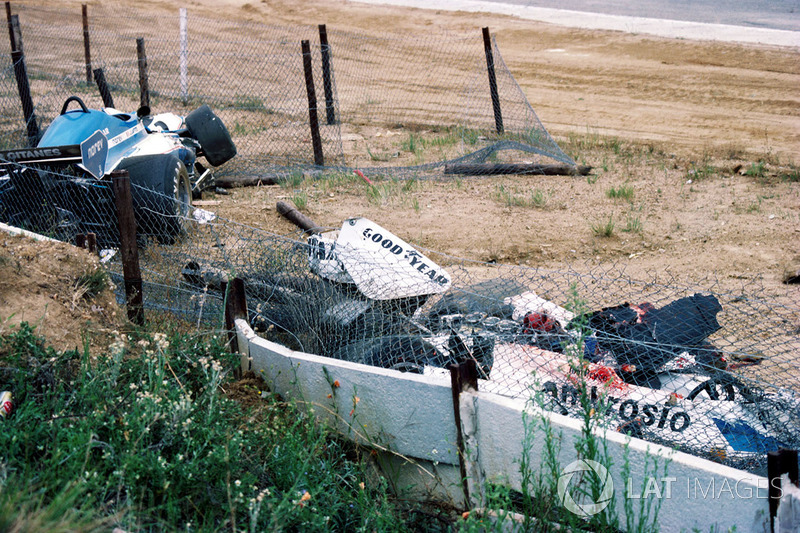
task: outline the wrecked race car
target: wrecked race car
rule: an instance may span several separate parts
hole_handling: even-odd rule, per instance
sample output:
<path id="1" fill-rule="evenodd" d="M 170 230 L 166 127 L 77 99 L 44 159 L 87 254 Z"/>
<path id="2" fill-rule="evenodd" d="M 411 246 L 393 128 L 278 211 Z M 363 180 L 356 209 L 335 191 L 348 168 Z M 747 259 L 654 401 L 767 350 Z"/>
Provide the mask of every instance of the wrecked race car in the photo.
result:
<path id="1" fill-rule="evenodd" d="M 223 165 L 237 153 L 226 126 L 205 104 L 184 117 L 168 113 L 151 115 L 149 108 L 143 107 L 136 113 L 125 113 L 111 108 L 89 109 L 78 96 L 70 96 L 35 147 L 0 151 L 0 221 L 68 240 L 77 233 L 95 232 L 102 243 L 113 244 L 116 239 L 114 199 L 108 174 L 115 170 L 127 170 L 130 176 L 134 208 L 140 233 L 164 243 L 171 243 L 183 233 L 192 197 L 213 184 L 213 174 L 197 160 L 202 156 L 213 166 Z M 77 104 L 77 109 L 69 109 L 71 104 Z"/>
<path id="2" fill-rule="evenodd" d="M 340 231 L 311 235 L 301 251 L 307 258 L 307 276 L 291 276 L 281 272 L 244 274 L 253 328 L 292 348 L 344 360 L 410 372 L 445 375 L 448 365 L 472 359 L 478 368 L 480 389 L 508 396 L 532 398 L 541 408 L 581 419 L 588 408 L 597 411 L 608 428 L 744 468 L 757 468 L 767 451 L 799 444 L 800 401 L 791 391 L 766 391 L 729 370 L 726 360 L 708 339 L 722 328 L 717 318 L 723 307 L 714 295 L 699 293 L 675 299 L 660 307 L 644 302 L 575 313 L 541 297 L 518 279 L 490 279 L 455 288 L 449 273 L 408 243 L 366 218 L 346 219 Z M 197 288 L 219 287 L 225 273 L 193 263 L 184 268 L 184 278 Z"/>

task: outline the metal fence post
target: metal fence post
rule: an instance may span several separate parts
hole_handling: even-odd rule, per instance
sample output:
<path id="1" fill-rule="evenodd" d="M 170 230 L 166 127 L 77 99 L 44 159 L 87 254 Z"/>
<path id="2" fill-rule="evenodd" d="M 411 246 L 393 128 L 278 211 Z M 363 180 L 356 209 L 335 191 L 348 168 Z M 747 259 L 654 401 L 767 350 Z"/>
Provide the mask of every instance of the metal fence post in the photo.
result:
<path id="1" fill-rule="evenodd" d="M 84 50 L 86 74 L 86 83 L 91 85 L 92 79 L 91 55 L 90 52 L 90 38 L 88 16 L 88 9 L 86 4 L 82 4 L 82 24 L 83 28 Z"/>
<path id="2" fill-rule="evenodd" d="M 9 27 L 11 38 L 12 49 L 11 56 L 16 80 L 26 126 L 29 146 L 35 146 L 38 142 L 40 133 L 34 109 L 25 59 L 22 47 L 21 28 L 20 30 L 18 15 L 14 15 L 10 17 Z"/>
<path id="3" fill-rule="evenodd" d="M 104 75 L 104 72 L 102 68 L 94 69 L 94 77 L 103 102 L 104 107 L 114 108 L 114 102 Z"/>
<path id="4" fill-rule="evenodd" d="M 5 7 L 7 19 L 9 33 L 10 43 L 10 47 L 12 51 L 17 50 L 21 48 L 21 41 L 19 46 L 17 45 L 15 31 L 12 21 L 11 5 L 9 1 L 5 1 Z"/>
<path id="5" fill-rule="evenodd" d="M 180 47 L 179 60 L 180 90 L 184 106 L 188 104 L 188 18 L 186 8 L 180 8 L 179 15 Z"/>
<path id="6" fill-rule="evenodd" d="M 324 166 L 324 159 L 320 134 L 317 107 L 317 101 L 314 86 L 310 45 L 308 40 L 302 40 L 301 46 L 308 101 L 309 119 L 314 155 L 315 165 L 320 166 Z"/>
<path id="7" fill-rule="evenodd" d="M 147 63 L 144 38 L 140 37 L 136 39 L 139 77 L 140 91 L 140 108 L 149 108 L 150 106 L 149 84 L 148 80 Z"/>
<path id="8" fill-rule="evenodd" d="M 111 172 L 111 178 L 117 212 L 120 237 L 120 252 L 122 261 L 124 281 L 127 305 L 128 320 L 141 327 L 144 323 L 142 281 L 139 260 L 136 233 L 136 221 L 133 207 L 129 173 L 125 170 Z"/>
<path id="9" fill-rule="evenodd" d="M 482 30 L 490 88 L 491 97 L 496 128 L 497 133 L 502 134 L 504 130 L 502 115 L 497 85 L 492 48 L 491 38 L 488 27 L 484 27 Z"/>
<path id="10" fill-rule="evenodd" d="M 328 41 L 327 30 L 325 24 L 320 24 L 319 29 L 322 65 L 323 86 L 324 90 L 326 105 L 326 117 L 328 126 L 336 124 L 331 73 L 330 56 L 330 47 Z"/>

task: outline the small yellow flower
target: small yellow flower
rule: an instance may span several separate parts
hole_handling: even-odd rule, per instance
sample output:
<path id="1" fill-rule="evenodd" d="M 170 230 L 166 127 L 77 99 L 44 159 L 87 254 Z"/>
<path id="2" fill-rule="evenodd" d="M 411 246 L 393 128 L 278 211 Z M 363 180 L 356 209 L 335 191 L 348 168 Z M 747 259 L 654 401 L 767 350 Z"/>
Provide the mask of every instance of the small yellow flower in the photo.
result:
<path id="1" fill-rule="evenodd" d="M 365 489 L 365 484 L 364 482 L 360 482 L 359 485 L 360 489 L 363 490 Z"/>

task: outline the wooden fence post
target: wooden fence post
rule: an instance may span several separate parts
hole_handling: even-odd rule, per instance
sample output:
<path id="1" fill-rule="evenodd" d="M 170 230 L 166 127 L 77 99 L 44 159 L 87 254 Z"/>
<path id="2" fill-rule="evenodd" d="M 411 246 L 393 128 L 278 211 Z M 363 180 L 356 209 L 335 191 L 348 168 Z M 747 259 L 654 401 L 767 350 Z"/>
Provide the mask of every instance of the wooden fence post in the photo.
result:
<path id="1" fill-rule="evenodd" d="M 117 212 L 120 237 L 120 252 L 122 261 L 124 281 L 127 305 L 128 320 L 141 327 L 144 323 L 142 281 L 139 260 L 136 233 L 136 221 L 133 206 L 129 174 L 125 169 L 111 172 L 111 178 Z"/>
<path id="2" fill-rule="evenodd" d="M 482 29 L 489 81 L 491 97 L 497 133 L 501 135 L 504 131 L 502 115 L 497 85 L 492 48 L 491 39 L 488 26 Z"/>
<path id="3" fill-rule="evenodd" d="M 150 108 L 150 102 L 147 59 L 145 49 L 145 43 L 143 37 L 136 38 L 137 49 L 138 67 L 140 90 L 140 108 Z"/>
<path id="4" fill-rule="evenodd" d="M 103 103 L 104 107 L 114 108 L 114 101 L 105 78 L 103 68 L 99 68 L 94 70 L 94 77 L 100 93 Z"/>
<path id="5" fill-rule="evenodd" d="M 324 159 L 320 134 L 319 129 L 319 123 L 317 109 L 317 103 L 313 78 L 312 61 L 309 40 L 302 40 L 301 45 L 308 101 L 309 117 L 315 165 L 320 166 L 324 166 Z"/>
<path id="6" fill-rule="evenodd" d="M 90 55 L 90 38 L 88 16 L 88 9 L 86 4 L 82 4 L 82 24 L 83 28 L 84 50 L 85 59 L 86 79 L 87 85 L 91 84 L 92 80 L 91 53 Z"/>
<path id="7" fill-rule="evenodd" d="M 326 117 L 328 126 L 336 123 L 330 63 L 330 47 L 328 41 L 327 30 L 325 24 L 320 24 L 319 29 L 322 65 L 323 86 L 324 90 L 326 105 Z"/>
<path id="8" fill-rule="evenodd" d="M 453 364 L 448 367 L 450 371 L 455 424 L 457 432 L 457 447 L 462 487 L 466 505 L 471 508 L 472 497 L 476 496 L 470 489 L 476 480 L 470 480 L 470 470 L 465 441 L 461 412 L 461 393 L 468 391 L 477 391 L 478 383 L 478 374 L 476 362 L 471 358 L 461 363 Z"/>
<path id="9" fill-rule="evenodd" d="M 98 254 L 97 245 L 97 241 L 96 234 L 92 232 L 86 233 L 86 246 L 88 251 L 93 254 Z"/>
<path id="10" fill-rule="evenodd" d="M 84 249 L 93 254 L 97 254 L 97 247 L 96 234 L 91 232 L 86 234 L 79 234 L 75 235 L 75 246 Z"/>
<path id="11" fill-rule="evenodd" d="M 248 313 L 246 301 L 244 280 L 237 277 L 224 284 L 222 289 L 225 296 L 224 306 L 225 326 L 228 332 L 230 348 L 232 352 L 240 352 L 235 323 L 235 319 L 248 319 Z M 249 353 L 241 353 L 241 372 L 243 373 L 250 369 Z"/>

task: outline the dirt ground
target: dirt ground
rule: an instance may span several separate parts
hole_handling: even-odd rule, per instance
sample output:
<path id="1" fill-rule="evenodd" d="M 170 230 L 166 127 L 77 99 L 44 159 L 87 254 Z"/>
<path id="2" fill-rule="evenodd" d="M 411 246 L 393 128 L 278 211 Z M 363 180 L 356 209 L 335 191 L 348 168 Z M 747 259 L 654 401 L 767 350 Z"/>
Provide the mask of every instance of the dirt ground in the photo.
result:
<path id="1" fill-rule="evenodd" d="M 124 326 L 124 311 L 120 312 L 111 289 L 111 283 L 101 266 L 97 257 L 69 244 L 57 242 L 38 242 L 26 237 L 0 233 L 0 334 L 9 331 L 22 322 L 26 322 L 58 351 L 77 349 L 82 353 L 87 341 L 91 353 L 95 355 L 112 338 L 112 331 Z"/>
<path id="2" fill-rule="evenodd" d="M 233 0 L 194 0 L 186 6 L 195 14 L 284 25 L 326 23 L 329 27 L 372 34 L 422 34 L 432 29 L 467 32 L 489 25 L 508 65 L 545 127 L 565 151 L 581 163 L 594 166 L 591 176 L 507 176 L 398 183 L 381 181 L 372 188 L 354 176 L 280 186 L 235 189 L 230 196 L 209 196 L 205 207 L 231 219 L 283 235 L 296 230 L 274 210 L 277 199 L 304 203 L 304 212 L 322 226 L 339 227 L 345 218 L 364 215 L 409 241 L 429 249 L 464 258 L 545 267 L 607 263 L 622 264 L 633 278 L 647 279 L 654 273 L 670 272 L 684 278 L 717 278 L 717 291 L 760 277 L 770 293 L 795 306 L 800 302 L 800 288 L 781 282 L 800 269 L 800 168 L 797 160 L 800 138 L 800 49 L 660 38 L 616 32 L 577 30 L 497 15 L 457 13 L 365 5 L 347 1 Z M 79 334 L 53 321 L 55 312 L 69 311 L 64 321 L 79 324 L 93 311 L 84 301 L 72 307 L 73 282 L 61 282 L 61 296 L 53 301 L 52 272 L 74 260 L 73 252 L 33 253 L 13 239 L 3 237 L 0 319 L 38 321 L 69 347 L 79 344 Z M 343 124 L 346 150 L 366 144 L 379 153 L 400 152 L 408 132 Z M 156 11 L 175 8 L 170 1 L 146 0 L 135 5 Z M 27 280 L 10 278 L 32 272 Z M 363 163 L 352 153 L 351 165 Z M 435 133 L 422 131 L 422 139 Z"/>
<path id="3" fill-rule="evenodd" d="M 624 263 L 629 274 L 646 280 L 651 273 L 669 271 L 691 278 L 717 277 L 723 289 L 727 281 L 763 277 L 765 284 L 790 302 L 800 302 L 798 291 L 780 282 L 800 268 L 800 182 L 796 157 L 800 142 L 800 49 L 659 38 L 616 32 L 578 30 L 500 16 L 362 5 L 354 2 L 306 2 L 299 4 L 278 0 L 247 3 L 229 0 L 229 15 L 276 24 L 324 22 L 330 27 L 369 33 L 423 33 L 433 28 L 464 32 L 490 26 L 506 62 L 548 131 L 575 160 L 595 167 L 590 177 L 522 176 L 448 180 L 401 185 L 384 183 L 372 190 L 358 178 L 236 190 L 214 207 L 221 215 L 283 234 L 295 229 L 274 211 L 276 199 L 305 201 L 305 212 L 320 225 L 338 227 L 346 217 L 364 215 L 408 240 L 428 248 L 469 259 L 555 267 L 565 264 Z M 344 126 L 346 151 L 364 142 L 380 153 L 400 152 L 407 132 Z M 201 12 L 219 3 L 199 1 L 191 9 Z M 536 206 L 514 205 L 533 197 L 544 198 Z"/>

